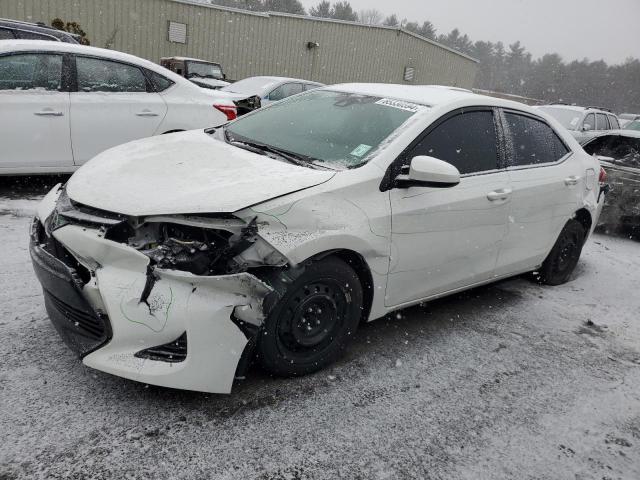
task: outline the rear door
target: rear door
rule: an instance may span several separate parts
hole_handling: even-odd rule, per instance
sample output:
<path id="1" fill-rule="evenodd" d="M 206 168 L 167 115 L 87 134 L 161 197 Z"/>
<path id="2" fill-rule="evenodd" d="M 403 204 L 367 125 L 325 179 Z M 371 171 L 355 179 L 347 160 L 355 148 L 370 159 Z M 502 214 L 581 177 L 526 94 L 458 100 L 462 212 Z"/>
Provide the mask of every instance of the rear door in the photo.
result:
<path id="1" fill-rule="evenodd" d="M 147 79 L 142 69 L 135 65 L 94 57 L 88 57 L 77 55 L 75 59 L 77 75 L 77 90 L 71 93 L 71 134 L 75 164 L 81 165 L 99 153 L 109 148 L 134 140 L 154 135 L 167 112 L 166 104 Z"/>
<path id="2" fill-rule="evenodd" d="M 509 209 L 510 189 L 508 175 L 501 165 L 494 111 L 490 108 L 466 108 L 448 114 L 433 125 L 402 155 L 401 162 L 407 166 L 413 157 L 420 155 L 431 156 L 450 163 L 457 167 L 461 174 L 460 184 L 449 188 L 415 187 L 391 189 L 390 194 L 392 217 L 392 247 L 385 305 L 396 306 L 488 280 L 492 277 L 500 245 L 505 235 Z"/>
<path id="3" fill-rule="evenodd" d="M 51 53 L 26 52 L 0 56 L 0 132 L 2 132 L 0 146 L 0 168 L 6 167 L 31 169 L 36 172 L 39 167 L 59 167 L 72 166 L 73 162 L 69 132 L 69 115 L 68 62 L 63 54 Z"/>
<path id="4" fill-rule="evenodd" d="M 505 109 L 501 113 L 507 148 L 508 172 L 512 193 L 507 234 L 496 265 L 496 276 L 514 273 L 538 266 L 547 255 L 565 223 L 573 214 L 579 201 L 584 181 L 580 162 L 574 162 L 570 150 L 548 124 L 543 119 L 527 113 Z"/>

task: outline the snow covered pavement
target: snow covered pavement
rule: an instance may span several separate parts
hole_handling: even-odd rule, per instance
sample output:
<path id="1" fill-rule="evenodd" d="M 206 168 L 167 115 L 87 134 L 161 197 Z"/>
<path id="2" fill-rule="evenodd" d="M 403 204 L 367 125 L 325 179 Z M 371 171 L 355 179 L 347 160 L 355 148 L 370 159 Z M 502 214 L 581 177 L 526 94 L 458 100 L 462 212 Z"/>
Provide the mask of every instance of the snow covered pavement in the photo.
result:
<path id="1" fill-rule="evenodd" d="M 27 190 L 8 198 L 9 186 L 0 186 L 0 403 L 0 479 L 65 478 L 367 479 L 442 478 L 446 479 L 571 478 L 640 479 L 640 242 L 598 235 L 589 240 L 573 280 L 560 287 L 542 287 L 524 278 L 516 278 L 407 310 L 363 326 L 347 356 L 330 369 L 300 379 L 273 379 L 254 369 L 227 397 L 146 386 L 85 368 L 64 345 L 48 321 L 28 253 L 28 228 L 38 197 Z"/>

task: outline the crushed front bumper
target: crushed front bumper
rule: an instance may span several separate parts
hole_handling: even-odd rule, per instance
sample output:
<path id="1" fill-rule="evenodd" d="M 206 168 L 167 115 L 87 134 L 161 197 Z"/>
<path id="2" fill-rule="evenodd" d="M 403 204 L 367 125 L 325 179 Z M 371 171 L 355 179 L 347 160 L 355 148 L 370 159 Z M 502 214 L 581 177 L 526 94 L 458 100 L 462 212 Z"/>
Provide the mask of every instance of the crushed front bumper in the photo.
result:
<path id="1" fill-rule="evenodd" d="M 246 318 L 260 318 L 262 301 L 272 289 L 249 273 L 218 276 L 197 276 L 183 271 L 149 269 L 149 258 L 131 247 L 104 238 L 100 230 L 74 225 L 66 225 L 55 230 L 49 240 L 61 247 L 56 252 L 43 243 L 43 226 L 36 218 L 33 227 L 30 250 L 35 271 L 43 287 L 47 311 L 56 328 L 68 345 L 81 356 L 83 363 L 98 370 L 141 382 L 168 387 L 217 393 L 230 393 L 238 364 L 250 339 L 243 332 L 233 314 Z M 167 351 L 166 359 L 156 353 Z M 77 261 L 78 269 L 73 269 L 73 261 Z"/>

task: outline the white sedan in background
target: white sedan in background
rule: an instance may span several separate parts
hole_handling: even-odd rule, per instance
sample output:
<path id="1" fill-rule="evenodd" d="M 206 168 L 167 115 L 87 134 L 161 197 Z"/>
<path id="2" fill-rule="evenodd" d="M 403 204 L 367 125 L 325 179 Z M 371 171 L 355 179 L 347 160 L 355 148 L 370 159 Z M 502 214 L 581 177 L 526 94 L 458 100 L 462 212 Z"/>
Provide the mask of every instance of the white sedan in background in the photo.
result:
<path id="1" fill-rule="evenodd" d="M 73 171 L 88 160 L 108 148 L 137 139 L 170 132 L 221 125 L 236 116 L 236 107 L 231 100 L 204 90 L 182 77 L 158 65 L 134 56 L 109 50 L 58 42 L 38 41 L 2 40 L 0 44 L 0 130 L 2 134 L 0 153 L 0 174 L 64 173 Z"/>
<path id="2" fill-rule="evenodd" d="M 257 76 L 246 78 L 221 88 L 219 91 L 228 93 L 233 100 L 241 100 L 251 96 L 256 96 L 260 97 L 262 107 L 293 95 L 321 87 L 323 84 L 306 80 L 285 77 L 269 76 Z"/>
<path id="3" fill-rule="evenodd" d="M 568 280 L 597 221 L 604 197 L 600 191 L 601 167 L 557 121 L 523 104 L 440 87 L 393 85 L 348 84 L 321 88 L 292 97 L 218 128 L 142 140 L 100 154 L 45 197 L 34 221 L 30 246 L 34 268 L 41 283 L 49 316 L 65 341 L 90 367 L 138 381 L 177 388 L 227 393 L 255 355 L 266 371 L 286 376 L 307 374 L 331 364 L 345 349 L 361 321 L 370 321 L 405 307 L 521 273 L 537 270 L 540 280 L 554 286 Z"/>

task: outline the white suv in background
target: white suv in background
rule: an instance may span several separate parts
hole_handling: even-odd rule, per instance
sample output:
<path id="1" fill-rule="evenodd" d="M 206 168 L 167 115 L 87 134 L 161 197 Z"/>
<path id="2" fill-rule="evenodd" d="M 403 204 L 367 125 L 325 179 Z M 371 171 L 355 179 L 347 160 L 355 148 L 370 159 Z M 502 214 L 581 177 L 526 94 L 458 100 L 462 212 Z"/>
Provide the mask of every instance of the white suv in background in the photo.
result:
<path id="1" fill-rule="evenodd" d="M 236 109 L 232 101 L 202 89 L 185 79 L 154 63 L 121 52 L 59 42 L 4 40 L 0 42 L 0 129 L 2 136 L 0 155 L 0 174 L 64 173 L 72 171 L 99 153 L 111 147 L 144 137 L 182 130 L 218 126 L 236 117 Z"/>
<path id="2" fill-rule="evenodd" d="M 603 132 L 603 131 L 619 129 L 620 125 L 617 117 L 609 110 L 596 107 L 585 107 L 563 104 L 559 103 L 534 107 L 543 111 L 553 117 L 567 129 L 576 139 L 581 144 Z"/>

